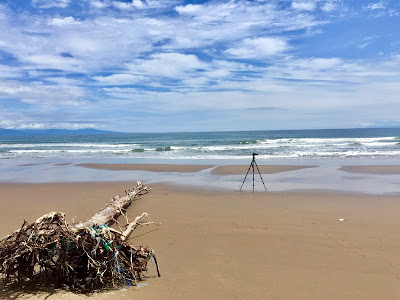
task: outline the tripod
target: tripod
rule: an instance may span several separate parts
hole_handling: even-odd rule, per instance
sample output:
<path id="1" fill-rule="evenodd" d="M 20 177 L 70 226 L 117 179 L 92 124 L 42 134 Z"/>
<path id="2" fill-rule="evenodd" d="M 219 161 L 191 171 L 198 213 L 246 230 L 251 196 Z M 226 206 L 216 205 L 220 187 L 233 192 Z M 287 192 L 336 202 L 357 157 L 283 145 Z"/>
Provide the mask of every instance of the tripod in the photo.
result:
<path id="1" fill-rule="evenodd" d="M 256 153 L 253 153 L 252 156 L 253 156 L 252 161 L 247 172 L 242 184 L 240 188 L 240 192 L 241 191 L 245 181 L 251 168 L 252 168 L 253 178 L 253 194 L 254 192 L 254 175 L 255 171 L 254 170 L 254 166 L 256 166 L 258 172 L 260 176 L 260 177 L 265 189 L 265 191 L 267 191 L 266 187 L 260 172 L 257 164 L 255 160 L 255 156 L 259 154 Z"/>

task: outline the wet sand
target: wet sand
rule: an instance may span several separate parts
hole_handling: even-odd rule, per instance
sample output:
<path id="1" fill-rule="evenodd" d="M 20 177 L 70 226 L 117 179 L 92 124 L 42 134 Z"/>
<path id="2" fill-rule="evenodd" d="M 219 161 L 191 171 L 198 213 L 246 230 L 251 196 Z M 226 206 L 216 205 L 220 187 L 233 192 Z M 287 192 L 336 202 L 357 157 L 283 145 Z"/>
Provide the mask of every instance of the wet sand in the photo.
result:
<path id="1" fill-rule="evenodd" d="M 352 173 L 362 173 L 366 174 L 385 175 L 396 174 L 400 174 L 400 165 L 356 165 L 352 166 L 351 165 L 347 166 L 342 166 L 339 170 Z"/>
<path id="2" fill-rule="evenodd" d="M 263 174 L 272 174 L 303 169 L 306 168 L 313 168 L 317 166 L 307 166 L 285 165 L 258 165 L 258 170 Z M 217 175 L 236 175 L 245 174 L 249 169 L 249 165 L 228 165 L 226 166 L 219 166 L 212 170 L 211 173 Z M 256 167 L 254 172 L 258 172 Z"/>
<path id="3" fill-rule="evenodd" d="M 137 170 L 155 172 L 196 172 L 215 167 L 215 165 L 199 165 L 177 164 L 110 164 L 88 163 L 76 165 L 78 166 L 95 169 L 109 170 L 113 170 L 117 171 L 122 170 Z M 258 165 L 260 172 L 264 174 L 271 174 L 298 170 L 306 168 L 312 168 L 317 166 L 307 166 L 285 165 Z M 210 172 L 211 174 L 218 175 L 235 175 L 244 174 L 248 171 L 249 165 L 226 165 L 224 166 L 218 166 Z"/>
<path id="4" fill-rule="evenodd" d="M 151 184 L 152 191 L 136 202 L 127 210 L 130 218 L 148 211 L 151 220 L 162 225 L 141 228 L 134 232 L 130 239 L 133 243 L 153 247 L 159 261 L 162 278 L 157 278 L 155 268 L 149 267 L 149 277 L 141 288 L 131 288 L 96 294 L 90 299 L 107 299 L 113 297 L 117 299 L 355 299 L 398 299 L 400 292 L 400 217 L 400 202 L 398 197 L 358 195 L 324 192 L 258 193 L 240 192 L 217 192 L 187 188 L 183 189 L 160 184 Z M 124 182 L 109 183 L 18 184 L 0 184 L 0 235 L 3 236 L 19 228 L 24 218 L 33 222 L 37 217 L 54 210 L 66 212 L 68 220 L 77 215 L 76 221 L 85 219 L 102 207 L 113 196 L 121 194 L 133 184 Z M 5 290 L 0 292 L 1 299 L 36 299 L 86 299 L 89 298 L 61 290 L 52 293 Z"/>
<path id="5" fill-rule="evenodd" d="M 192 172 L 198 172 L 210 168 L 214 167 L 214 165 L 191 165 L 169 164 L 111 164 L 89 163 L 77 164 L 78 166 L 95 169 L 112 170 L 116 171 L 125 170 L 135 170 L 155 172 L 179 172 L 183 173 Z"/>

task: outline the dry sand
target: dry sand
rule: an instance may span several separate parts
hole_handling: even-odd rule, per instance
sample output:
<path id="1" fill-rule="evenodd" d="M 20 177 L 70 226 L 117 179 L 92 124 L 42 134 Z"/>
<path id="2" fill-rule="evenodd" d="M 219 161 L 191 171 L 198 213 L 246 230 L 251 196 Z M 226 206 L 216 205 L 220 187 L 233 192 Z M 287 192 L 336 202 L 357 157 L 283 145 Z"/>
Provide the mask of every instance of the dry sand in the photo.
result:
<path id="1" fill-rule="evenodd" d="M 112 170 L 116 171 L 123 170 L 137 170 L 155 172 L 180 172 L 184 173 L 191 172 L 198 172 L 204 170 L 208 168 L 214 167 L 214 165 L 191 165 L 169 164 L 111 164 L 89 163 L 85 163 L 76 165 L 78 166 L 95 169 Z"/>
<path id="2" fill-rule="evenodd" d="M 259 168 L 260 173 L 267 174 L 273 174 L 277 173 L 297 170 L 307 168 L 312 168 L 317 166 L 306 166 L 286 165 L 258 165 L 258 170 Z M 227 165 L 225 166 L 219 166 L 212 170 L 211 173 L 217 175 L 234 175 L 245 174 L 249 169 L 249 165 Z M 254 172 L 258 172 L 256 167 Z"/>
<path id="3" fill-rule="evenodd" d="M 342 167 L 338 169 L 340 170 L 352 173 L 359 173 L 370 174 L 383 175 L 396 174 L 400 174 L 400 165 L 353 165 L 351 166 L 342 166 Z"/>
<path id="4" fill-rule="evenodd" d="M 183 189 L 165 185 L 155 184 L 149 194 L 145 195 L 128 209 L 129 216 L 133 217 L 145 211 L 149 213 L 151 221 L 160 222 L 160 226 L 145 227 L 133 233 L 131 239 L 134 243 L 151 246 L 155 250 L 163 277 L 157 279 L 155 269 L 150 267 L 149 278 L 145 281 L 148 285 L 138 288 L 123 289 L 94 295 L 93 299 L 285 299 L 400 299 L 400 202 L 398 197 L 336 194 L 327 192 L 277 193 L 217 192 Z M 62 184 L 0 184 L 0 235 L 4 236 L 20 226 L 24 218 L 31 221 L 52 210 L 64 211 L 70 219 L 78 215 L 78 220 L 85 219 L 102 207 L 113 195 L 120 194 L 133 184 L 126 183 L 66 183 Z M 2 290 L 0 298 L 78 299 L 87 297 L 63 291 L 51 293 Z"/>

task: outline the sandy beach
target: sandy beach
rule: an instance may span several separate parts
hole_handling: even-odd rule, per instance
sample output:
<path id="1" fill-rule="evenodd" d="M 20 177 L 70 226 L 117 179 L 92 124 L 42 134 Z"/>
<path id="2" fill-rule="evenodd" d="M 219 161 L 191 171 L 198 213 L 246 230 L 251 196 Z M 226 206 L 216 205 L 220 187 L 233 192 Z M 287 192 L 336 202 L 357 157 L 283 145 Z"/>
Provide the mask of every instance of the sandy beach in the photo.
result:
<path id="1" fill-rule="evenodd" d="M 289 299 L 320 300 L 400 300 L 400 0 L 89 0 L 0 0 L 0 300 L 98 300 L 102 299 L 179 300 L 284 300 Z"/>
<path id="2" fill-rule="evenodd" d="M 150 215 L 150 220 L 161 224 L 139 229 L 131 235 L 132 243 L 153 247 L 158 258 L 162 278 L 157 278 L 155 268 L 149 267 L 149 276 L 140 288 L 124 288 L 110 292 L 94 294 L 91 298 L 100 299 L 115 297 L 121 299 L 267 299 L 398 299 L 400 292 L 399 219 L 400 203 L 397 196 L 379 196 L 325 192 L 281 192 L 277 193 L 223 192 L 161 184 L 151 184 L 151 192 L 132 204 L 128 211 L 130 218 L 147 211 Z M 126 182 L 95 183 L 9 184 L 0 184 L 0 235 L 4 236 L 20 227 L 24 218 L 30 221 L 53 210 L 66 212 L 68 219 L 78 221 L 87 218 L 107 203 L 112 196 L 121 195 L 134 184 Z M 7 290 L 2 290 L 1 298 L 78 299 L 88 297 L 64 291 L 47 292 Z"/>

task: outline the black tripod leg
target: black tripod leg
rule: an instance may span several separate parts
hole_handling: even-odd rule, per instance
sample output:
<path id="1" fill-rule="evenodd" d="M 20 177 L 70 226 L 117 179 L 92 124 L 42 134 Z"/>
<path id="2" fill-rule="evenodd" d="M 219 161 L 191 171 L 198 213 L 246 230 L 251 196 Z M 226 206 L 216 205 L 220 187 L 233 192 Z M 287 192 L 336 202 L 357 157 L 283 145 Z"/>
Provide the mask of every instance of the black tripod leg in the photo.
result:
<path id="1" fill-rule="evenodd" d="M 250 165 L 245 177 L 242 184 L 240 188 L 240 192 L 241 191 L 245 181 L 247 177 L 251 167 L 252 167 L 253 163 L 253 161 Z M 253 168 L 254 170 L 254 167 Z"/>
<path id="2" fill-rule="evenodd" d="M 266 192 L 267 190 L 265 184 L 261 175 L 261 172 L 260 172 L 257 164 L 254 160 L 254 162 L 256 166 L 261 179 L 265 189 Z"/>
<path id="3" fill-rule="evenodd" d="M 255 169 L 254 171 L 254 165 L 255 161 L 254 158 L 252 162 L 253 176 L 253 194 L 254 192 L 254 173 Z"/>

